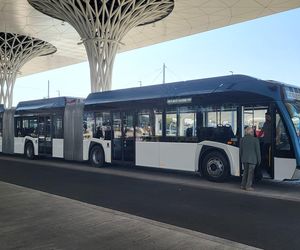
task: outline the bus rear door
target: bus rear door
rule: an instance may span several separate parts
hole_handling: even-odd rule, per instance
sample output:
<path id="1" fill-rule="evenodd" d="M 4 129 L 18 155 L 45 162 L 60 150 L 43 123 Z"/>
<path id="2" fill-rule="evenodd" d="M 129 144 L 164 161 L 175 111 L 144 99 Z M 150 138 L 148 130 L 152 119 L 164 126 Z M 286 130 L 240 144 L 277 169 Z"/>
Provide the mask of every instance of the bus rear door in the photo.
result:
<path id="1" fill-rule="evenodd" d="M 135 135 L 134 126 L 134 114 L 127 112 L 114 112 L 113 115 L 113 123 L 112 130 L 113 128 L 112 147 L 112 161 L 127 164 L 134 165 L 135 153 L 135 142 L 134 133 Z"/>
<path id="2" fill-rule="evenodd" d="M 38 135 L 38 151 L 40 155 L 47 155 L 52 156 L 52 143 L 51 126 L 52 122 L 51 121 L 51 117 L 49 116 L 39 116 L 39 123 L 38 130 L 39 128 Z"/>

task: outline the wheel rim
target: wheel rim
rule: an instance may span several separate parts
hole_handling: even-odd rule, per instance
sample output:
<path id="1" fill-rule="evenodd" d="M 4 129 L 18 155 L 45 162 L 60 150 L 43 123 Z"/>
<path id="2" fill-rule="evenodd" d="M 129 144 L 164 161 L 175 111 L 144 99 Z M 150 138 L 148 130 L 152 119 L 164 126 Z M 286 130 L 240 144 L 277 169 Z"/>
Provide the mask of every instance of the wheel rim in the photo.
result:
<path id="1" fill-rule="evenodd" d="M 95 149 L 93 150 L 92 159 L 95 164 L 99 164 L 101 160 L 101 153 L 99 149 Z"/>
<path id="2" fill-rule="evenodd" d="M 223 162 L 218 158 L 213 158 L 209 160 L 207 164 L 207 171 L 210 176 L 215 178 L 220 177 L 223 173 L 225 168 Z"/>

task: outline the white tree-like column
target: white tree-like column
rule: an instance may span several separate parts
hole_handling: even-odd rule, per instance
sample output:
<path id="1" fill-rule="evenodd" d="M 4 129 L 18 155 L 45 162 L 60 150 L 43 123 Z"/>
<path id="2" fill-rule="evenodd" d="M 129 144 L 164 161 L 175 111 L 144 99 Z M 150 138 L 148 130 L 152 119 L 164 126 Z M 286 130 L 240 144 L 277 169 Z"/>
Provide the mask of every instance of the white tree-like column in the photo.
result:
<path id="1" fill-rule="evenodd" d="M 4 104 L 5 108 L 11 108 L 13 99 L 13 90 L 18 72 L 24 64 L 35 57 L 40 56 L 48 55 L 56 52 L 56 48 L 49 43 L 38 39 L 23 35 L 17 34 L 12 33 L 0 32 L 0 104 Z"/>
<path id="2" fill-rule="evenodd" d="M 79 34 L 86 49 L 90 66 L 91 86 L 91 91 L 94 92 L 102 91 L 111 89 L 111 85 L 113 65 L 118 48 L 124 36 L 134 27 L 151 23 L 161 20 L 170 14 L 174 7 L 174 0 L 55 0 L 27 0 L 32 6 L 41 12 L 50 16 L 67 22 L 74 27 Z"/>

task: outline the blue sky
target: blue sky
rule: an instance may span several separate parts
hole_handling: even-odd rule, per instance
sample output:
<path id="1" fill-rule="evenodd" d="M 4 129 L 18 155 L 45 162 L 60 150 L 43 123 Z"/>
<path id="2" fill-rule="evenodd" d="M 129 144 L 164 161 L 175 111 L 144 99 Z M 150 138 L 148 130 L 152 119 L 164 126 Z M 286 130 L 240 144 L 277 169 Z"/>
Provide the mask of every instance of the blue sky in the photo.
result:
<path id="1" fill-rule="evenodd" d="M 170 82 L 225 75 L 231 74 L 231 70 L 235 74 L 244 74 L 263 79 L 272 79 L 300 86 L 300 8 L 286 12 L 222 28 L 155 45 L 118 54 L 115 61 L 112 84 L 113 89 L 143 86 L 162 83 L 162 65 L 166 63 L 166 82 Z M 17 79 L 14 90 L 14 106 L 20 101 L 45 98 L 47 94 L 47 82 L 50 81 L 50 97 L 61 96 L 71 96 L 86 97 L 90 91 L 89 67 L 87 62 L 78 64 Z"/>

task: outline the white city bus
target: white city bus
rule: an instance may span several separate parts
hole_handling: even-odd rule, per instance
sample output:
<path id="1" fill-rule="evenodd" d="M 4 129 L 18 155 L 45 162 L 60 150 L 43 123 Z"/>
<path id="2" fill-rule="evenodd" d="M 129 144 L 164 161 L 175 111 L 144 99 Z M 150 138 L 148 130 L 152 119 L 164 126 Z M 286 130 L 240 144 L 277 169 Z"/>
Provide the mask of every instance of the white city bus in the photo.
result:
<path id="1" fill-rule="evenodd" d="M 299 116 L 300 108 L 300 88 L 272 81 L 265 81 L 242 75 L 227 76 L 142 87 L 96 93 L 91 94 L 85 99 L 84 114 L 84 120 L 85 132 L 83 142 L 83 160 L 90 160 L 94 166 L 101 167 L 106 163 L 133 165 L 159 168 L 199 172 L 211 181 L 222 181 L 229 176 L 241 176 L 241 166 L 239 158 L 239 142 L 243 134 L 245 126 L 256 126 L 255 136 L 263 137 L 261 129 L 266 111 L 271 113 L 272 123 L 271 127 L 272 141 L 268 148 L 267 155 L 263 155 L 264 161 L 261 167 L 265 177 L 279 180 L 300 178 Z"/>
<path id="2" fill-rule="evenodd" d="M 101 167 L 108 163 L 140 166 L 164 169 L 198 172 L 209 180 L 222 181 L 229 176 L 241 176 L 242 168 L 239 158 L 239 141 L 243 135 L 245 126 L 252 126 L 256 128 L 255 135 L 261 140 L 261 148 L 265 148 L 262 128 L 266 111 L 271 114 L 271 142 L 262 154 L 263 161 L 260 167 L 265 177 L 280 180 L 300 178 L 300 88 L 273 81 L 265 81 L 242 75 L 226 76 L 142 87 L 96 93 L 91 94 L 83 101 L 82 99 L 62 97 L 23 102 L 19 103 L 15 110 L 0 110 L 0 139 L 2 152 L 23 154 L 31 159 L 39 155 L 44 155 L 78 161 L 90 161 L 95 167 Z"/>

